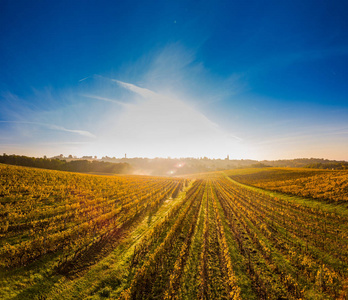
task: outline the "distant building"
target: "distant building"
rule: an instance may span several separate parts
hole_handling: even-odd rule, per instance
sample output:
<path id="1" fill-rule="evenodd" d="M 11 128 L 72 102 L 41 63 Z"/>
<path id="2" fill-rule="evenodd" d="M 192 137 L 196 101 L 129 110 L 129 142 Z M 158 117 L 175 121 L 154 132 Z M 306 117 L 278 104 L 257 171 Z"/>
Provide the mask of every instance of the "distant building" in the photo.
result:
<path id="1" fill-rule="evenodd" d="M 227 158 L 226 156 L 225 160 L 229 160 L 229 155 L 227 155 Z"/>

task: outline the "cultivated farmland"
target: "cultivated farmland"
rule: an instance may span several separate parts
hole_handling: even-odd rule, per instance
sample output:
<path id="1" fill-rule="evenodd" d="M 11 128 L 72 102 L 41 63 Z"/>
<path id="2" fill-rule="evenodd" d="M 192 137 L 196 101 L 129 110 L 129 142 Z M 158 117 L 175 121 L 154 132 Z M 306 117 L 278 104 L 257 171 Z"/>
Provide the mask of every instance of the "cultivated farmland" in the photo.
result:
<path id="1" fill-rule="evenodd" d="M 265 168 L 260 170 L 254 169 L 248 170 L 244 170 L 244 172 L 232 171 L 228 172 L 231 178 L 241 183 L 266 189 L 304 197 L 314 198 L 339 203 L 348 203 L 348 171 L 310 170 L 312 169 L 298 168 Z"/>
<path id="2" fill-rule="evenodd" d="M 241 174 L 256 175 L 260 170 L 241 170 L 237 178 L 236 171 L 209 173 L 179 178 L 139 176 L 95 176 L 0 165 L 1 241 L 0 298 L 7 299 L 262 299 L 346 299 L 348 294 L 348 211 L 338 198 L 344 200 L 348 193 L 337 184 L 335 198 L 330 201 L 292 196 L 273 191 L 257 188 L 257 179 L 253 178 L 252 187 L 233 180 L 243 178 Z M 325 176 L 330 177 L 332 173 L 326 171 Z"/>

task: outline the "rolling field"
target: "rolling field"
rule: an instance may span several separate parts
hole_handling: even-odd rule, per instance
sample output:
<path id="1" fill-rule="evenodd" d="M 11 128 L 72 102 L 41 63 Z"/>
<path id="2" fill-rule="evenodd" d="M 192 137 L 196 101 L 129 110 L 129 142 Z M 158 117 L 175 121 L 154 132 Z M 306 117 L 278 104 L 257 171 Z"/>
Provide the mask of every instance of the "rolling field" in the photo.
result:
<path id="1" fill-rule="evenodd" d="M 303 168 L 265 168 L 263 169 L 252 169 L 248 172 L 240 172 L 232 171 L 228 172 L 231 178 L 241 183 L 266 189 L 304 197 L 316 198 L 316 199 L 348 204 L 348 171 L 315 170 Z"/>
<path id="2" fill-rule="evenodd" d="M 348 211 L 345 204 L 347 175 L 324 171 L 307 177 L 324 176 L 331 185 L 325 192 L 335 196 L 322 198 L 304 194 L 306 184 L 302 186 L 302 192 L 290 197 L 269 186 L 273 182 L 278 188 L 278 182 L 304 180 L 306 176 L 291 175 L 279 168 L 271 179 L 263 180 L 268 169 L 255 169 L 201 174 L 180 178 L 137 176 L 95 176 L 0 165 L 0 212 L 1 223 L 0 262 L 0 299 L 7 299 L 346 299 L 348 295 Z M 336 184 L 331 184 L 333 177 Z"/>

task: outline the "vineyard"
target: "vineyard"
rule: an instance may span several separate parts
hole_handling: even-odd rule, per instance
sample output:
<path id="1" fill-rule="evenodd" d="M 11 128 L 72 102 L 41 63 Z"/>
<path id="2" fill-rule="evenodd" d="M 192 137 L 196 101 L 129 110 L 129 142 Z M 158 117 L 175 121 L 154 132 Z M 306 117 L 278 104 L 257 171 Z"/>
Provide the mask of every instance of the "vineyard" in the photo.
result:
<path id="1" fill-rule="evenodd" d="M 280 175 L 286 171 L 276 170 L 277 174 L 266 174 L 269 170 L 254 170 L 207 173 L 183 178 L 139 176 L 95 176 L 0 165 L 1 240 L 0 245 L 0 299 L 348 299 L 348 209 L 339 203 L 345 201 L 348 193 L 344 188 L 348 175 L 323 171 L 310 177 L 338 178 L 324 193 L 332 192 L 332 203 L 313 196 L 306 199 L 277 192 L 282 190 L 268 187 L 272 182 L 305 179 L 299 175 Z"/>
<path id="2" fill-rule="evenodd" d="M 332 202 L 343 202 L 348 203 L 348 171 L 337 171 L 319 170 L 288 168 L 265 168 L 258 171 L 251 169 L 251 171 L 247 172 L 230 171 L 230 177 L 238 182 L 266 189 L 304 197 L 314 198 L 324 200 L 328 200 Z"/>

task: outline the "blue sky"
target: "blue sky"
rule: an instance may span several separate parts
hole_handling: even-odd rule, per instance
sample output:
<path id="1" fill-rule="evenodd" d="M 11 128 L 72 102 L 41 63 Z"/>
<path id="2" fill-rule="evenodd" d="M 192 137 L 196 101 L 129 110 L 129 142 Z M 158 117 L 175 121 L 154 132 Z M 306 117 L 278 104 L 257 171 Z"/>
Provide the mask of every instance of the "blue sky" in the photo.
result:
<path id="1" fill-rule="evenodd" d="M 294 1 L 0 1 L 0 152 L 37 156 L 62 154 L 67 155 L 130 156 L 165 157 L 204 156 L 222 158 L 229 154 L 231 158 L 273 159 L 305 157 L 320 157 L 348 161 L 348 1 L 305 1 Z"/>

